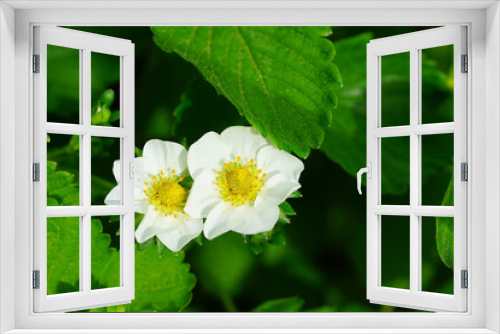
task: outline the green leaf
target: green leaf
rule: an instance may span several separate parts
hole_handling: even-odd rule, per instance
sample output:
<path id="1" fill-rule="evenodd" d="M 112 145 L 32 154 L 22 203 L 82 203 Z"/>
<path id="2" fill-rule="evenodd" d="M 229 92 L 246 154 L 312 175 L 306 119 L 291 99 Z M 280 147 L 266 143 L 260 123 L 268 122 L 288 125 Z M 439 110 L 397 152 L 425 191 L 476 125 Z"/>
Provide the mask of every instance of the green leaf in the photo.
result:
<path id="1" fill-rule="evenodd" d="M 184 263 L 185 254 L 182 252 L 174 253 L 167 249 L 163 250 L 162 257 L 158 257 L 158 253 L 155 247 L 149 247 L 141 252 L 136 252 L 135 273 L 135 298 L 129 306 L 129 311 L 134 312 L 154 311 L 163 312 L 175 312 L 182 311 L 190 302 L 192 298 L 191 290 L 196 286 L 196 277 L 189 272 L 190 268 L 189 264 Z"/>
<path id="2" fill-rule="evenodd" d="M 178 183 L 183 187 L 187 189 L 191 189 L 194 181 L 190 175 L 186 175 L 185 179 L 181 181 Z"/>
<path id="3" fill-rule="evenodd" d="M 282 246 L 286 245 L 286 239 L 284 234 L 278 231 L 271 234 L 270 243 L 277 246 Z"/>
<path id="4" fill-rule="evenodd" d="M 47 190 L 48 194 L 51 194 L 56 191 L 60 189 L 70 185 L 73 181 L 74 179 L 74 175 L 68 172 L 64 171 L 55 171 L 55 172 L 51 174 L 47 181 Z"/>
<path id="5" fill-rule="evenodd" d="M 184 263 L 184 252 L 174 254 L 165 248 L 160 259 L 155 247 L 149 247 L 141 252 L 136 252 L 135 273 L 135 298 L 132 303 L 124 306 L 126 310 L 133 312 L 151 311 L 172 312 L 180 311 L 190 303 L 192 297 L 191 292 L 196 283 L 196 277 L 189 272 L 189 264 Z M 47 239 L 48 255 L 47 259 L 48 277 L 48 294 L 78 291 L 79 275 L 79 218 L 75 217 L 47 218 Z M 92 252 L 92 289 L 119 286 L 120 280 L 120 254 L 118 250 L 109 247 L 110 243 L 110 236 L 104 232 L 101 220 L 93 219 L 91 232 Z M 108 312 L 114 309 L 105 308 Z"/>
<path id="6" fill-rule="evenodd" d="M 265 302 L 253 309 L 252 312 L 297 312 L 301 310 L 304 303 L 304 300 L 296 296 L 294 297 L 271 300 Z"/>
<path id="7" fill-rule="evenodd" d="M 291 223 L 291 220 L 287 215 L 280 211 L 280 213 L 277 225 L 279 226 L 283 226 L 287 225 Z"/>
<path id="8" fill-rule="evenodd" d="M 324 130 L 331 123 L 332 113 L 337 103 L 336 90 L 341 87 L 341 79 L 337 66 L 332 63 L 335 52 L 333 45 L 326 37 L 331 34 L 331 27 L 152 27 L 155 43 L 166 52 L 174 52 L 195 66 L 217 91 L 229 100 L 263 136 L 271 138 L 281 149 L 295 152 L 298 156 L 305 157 L 309 154 L 311 148 L 319 148 L 324 138 Z"/>
<path id="9" fill-rule="evenodd" d="M 239 115 L 236 109 L 225 97 L 218 95 L 215 89 L 205 80 L 200 78 L 195 80 L 191 83 L 189 88 L 181 97 L 181 101 L 174 111 L 175 120 L 174 131 L 177 135 L 185 136 L 187 144 L 191 145 L 207 132 L 212 131 L 219 133 L 228 127 L 234 125 L 247 125 L 245 119 Z"/>
<path id="10" fill-rule="evenodd" d="M 447 217 L 436 217 L 436 240 L 438 253 L 442 261 L 448 268 L 453 269 L 454 265 L 454 222 L 453 218 Z M 443 199 L 442 206 L 454 206 L 454 181 L 452 176 L 446 192 Z"/>
<path id="11" fill-rule="evenodd" d="M 365 33 L 336 41 L 337 55 L 335 61 L 341 70 L 344 84 L 344 88 L 338 92 L 339 100 L 338 110 L 333 113 L 332 125 L 327 131 L 321 149 L 331 160 L 340 164 L 342 168 L 354 177 L 358 170 L 366 165 L 366 46 L 373 37 L 371 33 Z M 401 161 L 402 157 L 407 156 L 409 147 L 402 146 L 399 140 L 384 142 L 384 161 L 388 162 L 382 170 L 382 193 L 402 194 L 408 191 L 409 181 L 409 163 Z M 388 90 L 387 94 L 394 97 L 387 104 L 383 115 L 389 117 L 386 123 L 398 123 L 400 117 L 406 117 L 399 111 L 402 105 L 409 105 L 408 97 L 402 99 L 397 87 L 409 84 L 409 62 L 404 63 L 400 59 L 387 59 L 382 76 L 382 83 Z M 446 75 L 439 70 L 434 62 L 423 59 L 422 66 L 427 74 L 422 80 L 422 86 L 427 89 L 439 91 L 441 97 L 424 103 L 432 103 L 432 111 L 436 104 L 445 103 L 452 97 L 451 90 L 446 84 Z M 436 138 L 436 144 L 423 153 L 422 177 L 424 181 L 431 175 L 441 172 L 450 162 L 450 157 L 442 154 L 447 139 Z"/>
<path id="12" fill-rule="evenodd" d="M 57 201 L 58 200 L 56 200 L 52 198 L 47 198 L 47 206 L 57 206 L 59 205 Z"/>
<path id="13" fill-rule="evenodd" d="M 92 244 L 91 257 L 92 289 L 112 287 L 116 287 L 120 286 L 120 254 L 118 250 L 110 248 L 111 239 L 109 234 L 103 232 L 103 227 L 102 222 L 98 219 L 91 219 L 91 240 Z"/>
<path id="14" fill-rule="evenodd" d="M 302 198 L 303 196 L 299 191 L 295 191 L 287 198 Z"/>
<path id="15" fill-rule="evenodd" d="M 289 203 L 286 201 L 282 203 L 279 206 L 281 212 L 287 215 L 296 215 L 296 213 Z"/>
<path id="16" fill-rule="evenodd" d="M 135 147 L 135 153 L 136 157 L 142 157 L 143 151 L 137 147 Z"/>
<path id="17" fill-rule="evenodd" d="M 66 171 L 56 170 L 57 166 L 57 163 L 48 160 L 47 165 L 47 195 L 55 200 L 59 203 L 64 206 L 72 206 L 80 204 L 79 199 L 79 190 L 78 185 L 74 184 L 75 179 L 74 175 Z"/>
<path id="18" fill-rule="evenodd" d="M 80 221 L 78 217 L 59 217 L 57 218 L 47 218 L 47 294 L 53 294 L 78 291 L 79 271 L 79 241 Z"/>
<path id="19" fill-rule="evenodd" d="M 181 311 L 191 302 L 192 296 L 191 292 L 196 284 L 196 277 L 189 272 L 190 268 L 189 264 L 183 263 L 185 255 L 184 252 L 173 253 L 166 248 L 163 250 L 162 257 L 159 257 L 156 247 L 148 247 L 142 251 L 136 252 L 135 271 L 135 298 L 131 304 L 124 304 L 121 311 L 134 312 L 177 312 Z M 103 282 L 109 286 L 113 283 L 109 281 L 107 272 L 101 271 L 101 276 L 95 277 L 99 282 Z M 111 254 L 108 250 L 107 255 L 103 254 L 101 261 L 104 265 L 110 260 L 109 255 L 115 253 L 119 255 L 118 251 L 111 250 Z M 115 307 L 109 307 L 104 310 L 110 312 L 116 312 Z"/>

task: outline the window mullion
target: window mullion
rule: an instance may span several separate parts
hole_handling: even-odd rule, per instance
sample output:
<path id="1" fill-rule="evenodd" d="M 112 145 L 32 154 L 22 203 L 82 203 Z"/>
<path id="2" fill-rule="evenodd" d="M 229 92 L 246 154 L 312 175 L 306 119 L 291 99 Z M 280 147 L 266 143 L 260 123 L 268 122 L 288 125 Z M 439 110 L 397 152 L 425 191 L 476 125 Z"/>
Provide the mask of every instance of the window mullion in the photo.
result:
<path id="1" fill-rule="evenodd" d="M 421 263 L 420 259 L 421 255 L 419 242 L 420 236 L 420 217 L 413 212 L 410 215 L 410 292 L 415 293 L 419 290 L 420 282 Z M 410 134 L 410 206 L 412 209 L 420 205 L 420 137 L 412 131 Z M 420 72 L 419 49 L 410 49 L 410 126 L 413 130 L 419 123 L 419 107 L 420 95 L 419 82 Z"/>
<path id="2" fill-rule="evenodd" d="M 83 51 L 80 77 L 81 79 L 81 109 L 82 124 L 87 130 L 85 134 L 81 137 L 81 153 L 80 168 L 82 176 L 81 185 L 83 206 L 90 209 L 91 203 L 91 135 L 90 131 L 91 119 L 91 54 L 90 49 L 86 48 Z M 83 282 L 83 291 L 89 293 L 91 290 L 91 214 L 89 210 L 82 219 L 82 228 L 80 248 L 80 252 L 82 260 L 80 275 Z"/>

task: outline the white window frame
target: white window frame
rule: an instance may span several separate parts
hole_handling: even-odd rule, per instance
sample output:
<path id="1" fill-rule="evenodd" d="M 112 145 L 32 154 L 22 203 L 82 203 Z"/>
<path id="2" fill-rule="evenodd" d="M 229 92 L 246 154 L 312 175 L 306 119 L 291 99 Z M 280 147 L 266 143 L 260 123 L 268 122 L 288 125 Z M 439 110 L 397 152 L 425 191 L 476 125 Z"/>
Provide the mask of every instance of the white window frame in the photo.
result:
<path id="1" fill-rule="evenodd" d="M 367 47 L 367 159 L 371 176 L 367 180 L 367 297 L 372 303 L 414 308 L 423 310 L 463 312 L 467 310 L 467 290 L 461 287 L 461 271 L 467 269 L 467 182 L 461 180 L 461 163 L 467 163 L 467 143 L 466 126 L 467 104 L 467 73 L 462 73 L 462 55 L 467 55 L 466 26 L 452 25 L 412 33 L 372 40 Z M 423 291 L 421 282 L 422 272 L 422 220 L 423 216 L 434 217 L 454 217 L 454 251 L 453 294 L 446 294 Z M 445 123 L 422 124 L 422 50 L 447 45 L 453 45 L 454 88 L 453 121 Z M 454 206 L 434 206 L 422 205 L 422 141 L 423 135 L 453 134 L 454 178 Z M 382 92 L 382 57 L 405 52 L 409 54 L 410 89 L 409 94 L 409 125 L 383 127 Z M 390 215 L 407 217 L 409 225 L 409 290 L 382 286 L 382 226 L 385 217 Z M 382 140 L 398 137 L 409 138 L 409 205 L 385 205 L 382 200 Z"/>
<path id="2" fill-rule="evenodd" d="M 39 272 L 39 288 L 34 290 L 34 312 L 69 311 L 129 303 L 134 299 L 135 245 L 134 193 L 133 166 L 135 153 L 134 90 L 135 85 L 134 72 L 134 44 L 127 40 L 83 32 L 58 27 L 34 26 L 34 53 L 39 56 L 39 72 L 33 75 L 34 92 L 33 96 L 34 126 L 34 162 L 39 164 L 39 182 L 34 182 L 33 191 L 34 217 L 33 222 L 34 237 L 33 268 Z M 77 217 L 79 221 L 79 291 L 70 293 L 47 295 L 47 217 Z M 79 124 L 56 123 L 47 121 L 47 45 L 71 48 L 79 53 L 80 74 L 79 79 L 79 112 L 80 120 Z M 80 173 L 79 192 L 80 206 L 47 206 L 47 149 L 46 136 L 51 134 L 79 135 L 79 169 Z M 93 216 L 113 216 L 120 216 L 120 286 L 111 288 L 92 290 L 91 283 L 91 220 Z M 119 109 L 121 114 L 119 128 L 91 125 L 91 60 L 93 52 L 115 56 L 119 59 L 120 89 Z M 119 165 L 121 200 L 119 205 L 91 205 L 91 137 L 109 137 L 120 141 Z"/>
<path id="3" fill-rule="evenodd" d="M 182 332 L 243 333 L 253 332 L 338 333 L 348 331 L 352 333 L 452 333 L 494 333 L 500 331 L 500 227 L 500 172 L 500 126 L 500 13 L 497 1 L 358 1 L 292 1 L 246 2 L 108 1 L 6 1 L 0 3 L 0 285 L 0 332 L 25 333 L 57 332 L 76 333 L 76 329 L 86 329 L 86 333 L 124 332 L 131 333 L 144 333 L 146 328 L 166 333 Z M 32 27 L 37 24 L 78 25 L 341 25 L 349 26 L 402 25 L 429 26 L 460 24 L 469 27 L 469 69 L 468 124 L 469 180 L 468 235 L 468 266 L 469 272 L 468 313 L 417 313 L 383 314 L 365 313 L 299 314 L 33 314 L 31 281 L 32 209 L 32 193 L 31 170 L 32 144 L 31 64 Z"/>

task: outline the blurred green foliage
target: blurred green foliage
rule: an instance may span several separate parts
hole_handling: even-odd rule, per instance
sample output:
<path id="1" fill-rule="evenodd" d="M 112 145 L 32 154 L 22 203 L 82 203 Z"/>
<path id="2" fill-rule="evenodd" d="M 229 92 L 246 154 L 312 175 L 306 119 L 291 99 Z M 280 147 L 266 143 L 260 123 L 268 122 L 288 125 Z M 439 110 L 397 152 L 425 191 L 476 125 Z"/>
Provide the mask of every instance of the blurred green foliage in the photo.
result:
<path id="1" fill-rule="evenodd" d="M 301 179 L 303 197 L 282 205 L 279 227 L 271 232 L 245 237 L 230 232 L 211 241 L 200 237 L 175 255 L 153 239 L 136 247 L 136 298 L 131 304 L 90 310 L 94 312 L 151 312 L 290 311 L 339 312 L 401 311 L 392 307 L 370 304 L 366 299 L 366 198 L 357 194 L 353 175 L 366 164 L 366 44 L 369 40 L 419 30 L 407 27 L 275 28 L 241 28 L 237 35 L 234 28 L 207 29 L 191 43 L 185 43 L 195 28 L 174 29 L 139 27 L 71 27 L 80 30 L 132 40 L 136 47 L 136 136 L 137 156 L 147 140 L 155 138 L 191 144 L 207 131 L 220 131 L 231 125 L 252 123 L 283 147 L 304 156 L 313 148 L 307 159 Z M 50 135 L 48 139 L 48 205 L 78 205 L 79 173 L 79 136 Z M 60 293 L 78 290 L 78 258 L 74 253 L 78 240 L 75 217 L 65 222 L 48 220 L 50 293 Z M 48 75 L 49 94 L 54 94 L 48 104 L 48 121 L 78 122 L 78 72 L 72 51 L 61 48 L 47 55 L 55 75 Z M 448 48 L 423 53 L 423 82 L 426 88 L 424 105 L 429 122 L 449 121 L 452 105 L 452 74 Z M 92 120 L 95 125 L 114 126 L 119 125 L 119 81 L 111 58 L 92 56 Z M 93 265 L 92 269 L 93 287 L 117 286 L 116 259 L 119 254 L 119 224 L 110 217 L 94 217 L 92 223 Z M 435 203 L 441 203 L 449 184 L 452 158 L 437 147 L 449 147 L 450 142 L 436 137 L 429 142 L 437 148 L 423 154 L 423 170 L 424 196 Z M 116 183 L 111 172 L 116 144 L 105 138 L 94 137 L 92 141 L 92 203 L 102 204 L 105 196 Z M 408 84 L 407 62 L 394 60 L 383 75 L 383 83 L 390 93 L 383 107 L 389 121 L 398 122 L 406 117 L 401 110 L 410 102 L 399 94 L 398 88 Z M 383 172 L 383 193 L 394 204 L 402 204 L 408 198 L 408 183 L 401 159 L 406 150 L 399 143 L 390 146 L 389 165 Z M 438 258 L 435 229 L 423 237 L 422 246 L 434 260 L 421 263 L 425 270 L 421 283 L 430 291 L 448 292 L 450 270 Z M 409 247 L 409 238 L 401 237 L 399 229 L 388 229 L 383 231 L 388 240 L 397 240 L 394 251 L 384 265 L 387 286 L 395 286 L 405 279 L 400 265 L 409 262 L 408 253 L 400 250 Z M 284 82 L 266 86 L 273 96 L 266 96 L 265 84 L 273 78 Z M 233 55 L 228 63 L 221 50 L 228 46 Z M 238 81 L 239 66 L 243 66 L 243 90 Z M 260 67 L 252 65 L 250 54 L 255 55 Z M 240 96 L 244 92 L 251 92 L 248 102 Z M 59 261 L 57 254 L 69 254 L 66 259 Z M 98 267 L 100 262 L 109 264 L 106 269 Z M 136 214 L 136 225 L 143 216 Z M 244 53 L 239 60 L 237 51 Z"/>

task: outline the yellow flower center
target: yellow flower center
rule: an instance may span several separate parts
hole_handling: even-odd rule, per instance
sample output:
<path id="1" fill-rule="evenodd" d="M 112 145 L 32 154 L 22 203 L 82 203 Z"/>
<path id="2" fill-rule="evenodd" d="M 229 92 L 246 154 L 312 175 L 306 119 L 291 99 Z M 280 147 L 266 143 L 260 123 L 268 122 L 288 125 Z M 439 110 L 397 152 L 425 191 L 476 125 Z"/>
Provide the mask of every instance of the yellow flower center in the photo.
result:
<path id="1" fill-rule="evenodd" d="M 176 219 L 177 217 L 177 212 L 184 213 L 184 206 L 185 206 L 189 191 L 178 183 L 184 179 L 184 176 L 180 177 L 175 174 L 175 170 L 171 170 L 170 176 L 166 177 L 163 171 L 156 175 L 153 175 L 151 182 L 145 182 L 145 185 L 149 187 L 143 191 L 149 199 L 149 204 L 154 206 L 156 211 L 158 211 L 165 216 L 173 214 Z"/>
<path id="2" fill-rule="evenodd" d="M 257 196 L 265 182 L 265 178 L 266 174 L 256 167 L 253 158 L 247 163 L 242 163 L 241 157 L 237 157 L 237 162 L 223 163 L 223 169 L 217 173 L 219 174 L 216 180 L 216 185 L 220 190 L 219 192 L 222 198 L 226 202 L 230 201 L 232 206 L 238 206 L 246 204 L 247 201 L 255 201 Z"/>

